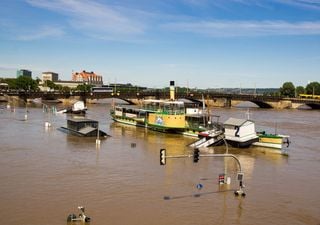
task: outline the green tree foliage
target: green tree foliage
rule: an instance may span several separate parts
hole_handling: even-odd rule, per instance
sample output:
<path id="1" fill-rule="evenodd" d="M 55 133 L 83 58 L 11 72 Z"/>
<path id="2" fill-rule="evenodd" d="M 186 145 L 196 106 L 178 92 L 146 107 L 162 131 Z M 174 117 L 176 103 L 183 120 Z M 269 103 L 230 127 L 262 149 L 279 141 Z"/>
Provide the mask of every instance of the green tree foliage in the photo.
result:
<path id="1" fill-rule="evenodd" d="M 290 97 L 295 97 L 295 87 L 292 82 L 285 82 L 280 89 L 281 96 Z"/>
<path id="2" fill-rule="evenodd" d="M 26 91 L 27 90 L 39 90 L 38 85 L 36 81 L 29 77 L 23 76 L 21 76 L 16 79 L 16 85 L 17 89 L 21 89 Z"/>
<path id="3" fill-rule="evenodd" d="M 40 84 L 41 80 L 39 77 L 36 77 L 35 81 L 36 81 L 38 85 Z"/>
<path id="4" fill-rule="evenodd" d="M 296 97 L 300 95 L 300 94 L 304 94 L 305 92 L 305 88 L 302 86 L 297 86 L 296 89 L 296 94 L 297 96 Z"/>
<path id="5" fill-rule="evenodd" d="M 10 86 L 7 88 L 12 89 L 17 89 L 17 85 L 16 80 L 18 79 L 12 78 L 5 78 L 0 82 L 6 83 Z"/>
<path id="6" fill-rule="evenodd" d="M 316 82 L 313 82 L 309 83 L 306 87 L 306 94 L 309 94 L 320 95 L 320 83 Z"/>
<path id="7" fill-rule="evenodd" d="M 78 85 L 76 89 L 77 90 L 83 92 L 91 92 L 91 88 L 94 87 L 92 85 L 82 84 L 83 85 Z"/>
<path id="8" fill-rule="evenodd" d="M 71 88 L 66 86 L 63 86 L 61 90 L 61 91 L 66 92 L 70 92 L 71 90 Z"/>
<path id="9" fill-rule="evenodd" d="M 47 87 L 49 87 L 49 88 L 54 90 L 59 88 L 57 86 L 53 81 L 47 80 L 46 80 L 44 85 Z"/>

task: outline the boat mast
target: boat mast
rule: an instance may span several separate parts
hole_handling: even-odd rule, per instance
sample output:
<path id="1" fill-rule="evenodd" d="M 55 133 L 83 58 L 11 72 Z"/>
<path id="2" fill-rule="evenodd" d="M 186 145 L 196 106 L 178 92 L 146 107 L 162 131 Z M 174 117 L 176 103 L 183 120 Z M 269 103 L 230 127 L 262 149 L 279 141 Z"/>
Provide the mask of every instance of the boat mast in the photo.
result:
<path id="1" fill-rule="evenodd" d="M 204 96 L 202 93 L 202 111 L 203 123 L 205 127 L 206 125 L 205 114 L 204 116 L 205 112 L 205 103 Z"/>

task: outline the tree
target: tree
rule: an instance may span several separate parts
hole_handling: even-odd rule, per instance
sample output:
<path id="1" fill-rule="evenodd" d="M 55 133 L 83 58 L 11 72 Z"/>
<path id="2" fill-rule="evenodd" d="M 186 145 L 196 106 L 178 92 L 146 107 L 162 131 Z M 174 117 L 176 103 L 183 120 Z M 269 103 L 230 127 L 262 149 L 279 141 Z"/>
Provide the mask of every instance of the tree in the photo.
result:
<path id="1" fill-rule="evenodd" d="M 46 80 L 45 82 L 45 86 L 50 87 L 48 88 L 55 90 L 53 89 L 57 89 L 57 85 L 52 81 L 50 80 Z"/>
<path id="2" fill-rule="evenodd" d="M 38 85 L 36 81 L 29 77 L 23 76 L 21 76 L 16 79 L 16 85 L 17 89 L 30 90 L 38 90 Z"/>
<path id="3" fill-rule="evenodd" d="M 36 81 L 38 85 L 40 84 L 41 80 L 39 77 L 36 77 L 35 81 Z"/>
<path id="4" fill-rule="evenodd" d="M 290 97 L 295 97 L 295 87 L 292 82 L 285 82 L 280 89 L 281 96 Z"/>
<path id="5" fill-rule="evenodd" d="M 16 80 L 18 79 L 14 78 L 6 78 L 1 82 L 7 83 L 9 85 L 9 89 L 17 89 L 17 84 Z"/>
<path id="6" fill-rule="evenodd" d="M 314 95 L 312 94 L 316 95 L 320 95 L 320 83 L 316 82 L 313 82 L 309 83 L 306 87 L 306 93 L 309 94 Z"/>
<path id="7" fill-rule="evenodd" d="M 78 85 L 76 88 L 76 90 L 78 90 L 82 92 L 91 92 L 92 85 L 82 84 L 83 85 Z"/>
<path id="8" fill-rule="evenodd" d="M 71 90 L 71 88 L 66 86 L 63 86 L 61 90 L 64 92 L 70 92 Z"/>
<path id="9" fill-rule="evenodd" d="M 297 96 L 296 97 L 300 95 L 300 94 L 304 94 L 305 92 L 305 88 L 302 86 L 297 86 L 296 89 L 296 94 Z"/>

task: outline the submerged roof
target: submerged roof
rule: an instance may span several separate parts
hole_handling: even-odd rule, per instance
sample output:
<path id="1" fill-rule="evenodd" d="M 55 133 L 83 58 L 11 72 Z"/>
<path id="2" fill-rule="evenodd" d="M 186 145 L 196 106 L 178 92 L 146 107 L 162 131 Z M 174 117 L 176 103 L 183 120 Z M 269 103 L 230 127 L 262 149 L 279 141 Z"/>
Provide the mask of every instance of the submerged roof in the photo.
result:
<path id="1" fill-rule="evenodd" d="M 91 127 L 85 127 L 81 129 L 78 131 L 78 132 L 84 135 L 85 135 L 95 130 L 97 130 L 97 128 Z"/>
<path id="2" fill-rule="evenodd" d="M 75 117 L 73 118 L 66 119 L 69 121 L 76 122 L 91 122 L 96 123 L 99 122 L 91 119 L 86 118 L 82 118 L 78 117 L 80 118 Z"/>
<path id="3" fill-rule="evenodd" d="M 248 122 L 253 123 L 252 121 L 244 119 L 230 118 L 228 120 L 224 122 L 224 125 L 230 125 L 237 126 L 241 126 L 245 123 Z"/>

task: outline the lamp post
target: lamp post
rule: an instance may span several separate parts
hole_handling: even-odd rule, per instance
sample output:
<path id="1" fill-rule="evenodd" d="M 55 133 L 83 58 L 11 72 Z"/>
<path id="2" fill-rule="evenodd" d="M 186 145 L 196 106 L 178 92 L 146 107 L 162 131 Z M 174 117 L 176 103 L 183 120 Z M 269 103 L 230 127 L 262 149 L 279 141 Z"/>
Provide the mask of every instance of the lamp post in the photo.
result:
<path id="1" fill-rule="evenodd" d="M 312 98 L 314 98 L 314 86 L 313 85 L 312 89 L 313 87 Z"/>
<path id="2" fill-rule="evenodd" d="M 96 148 L 98 148 L 99 150 L 101 141 L 100 139 L 99 136 L 100 131 L 99 130 L 99 124 L 98 122 L 97 129 L 97 135 L 96 144 Z"/>

